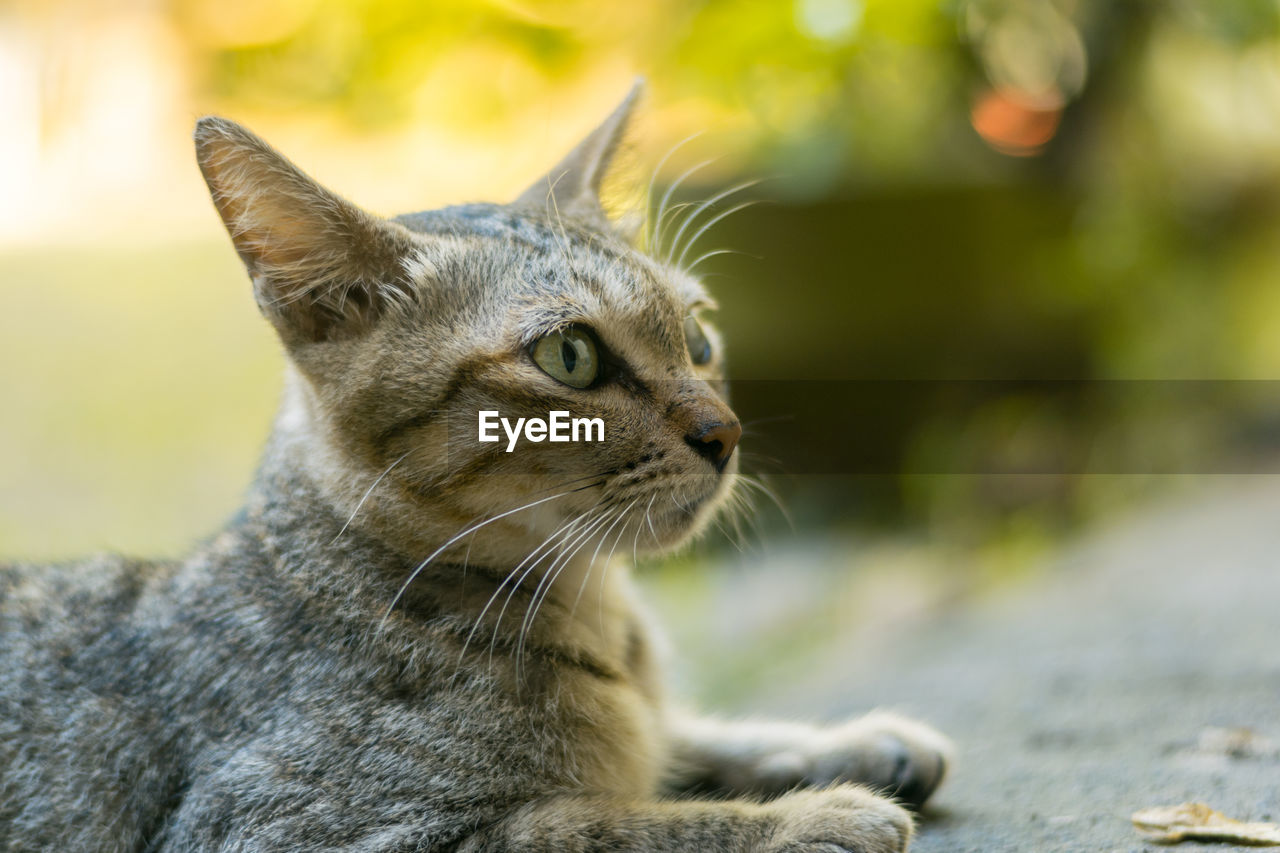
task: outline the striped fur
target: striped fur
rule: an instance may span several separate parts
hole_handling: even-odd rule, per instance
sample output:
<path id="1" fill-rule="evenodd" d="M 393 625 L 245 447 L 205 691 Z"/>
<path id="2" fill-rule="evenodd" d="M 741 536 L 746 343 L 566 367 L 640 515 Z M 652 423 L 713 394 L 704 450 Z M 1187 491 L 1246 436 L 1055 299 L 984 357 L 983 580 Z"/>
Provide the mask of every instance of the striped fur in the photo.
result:
<path id="1" fill-rule="evenodd" d="M 214 199 L 253 281 L 255 298 L 285 345 L 290 361 L 281 410 L 244 510 L 185 559 L 160 563 L 104 557 L 61 566 L 0 566 L 0 847 L 7 850 L 730 851 L 904 850 L 912 830 L 906 811 L 853 782 L 893 788 L 902 798 L 923 801 L 942 778 L 945 743 L 926 727 L 881 715 L 829 730 L 793 725 L 717 723 L 676 713 L 664 701 L 655 640 L 618 552 L 667 549 L 696 534 L 734 485 L 736 457 L 720 472 L 688 444 L 690 424 L 734 418 L 718 391 L 719 357 L 699 368 L 686 350 L 682 322 L 711 301 L 692 276 L 639 251 L 611 227 L 598 202 L 599 185 L 634 102 L 634 95 L 551 173 L 512 205 L 475 204 L 381 220 L 324 189 L 252 134 L 226 119 L 203 119 L 196 130 L 198 158 Z M 526 417 L 558 409 L 606 420 L 606 442 L 574 445 L 524 444 L 512 454 L 474 440 L 479 409 Z M 593 328 L 617 370 L 615 380 L 584 391 L 559 384 L 531 362 L 528 348 L 538 337 L 571 324 Z"/>

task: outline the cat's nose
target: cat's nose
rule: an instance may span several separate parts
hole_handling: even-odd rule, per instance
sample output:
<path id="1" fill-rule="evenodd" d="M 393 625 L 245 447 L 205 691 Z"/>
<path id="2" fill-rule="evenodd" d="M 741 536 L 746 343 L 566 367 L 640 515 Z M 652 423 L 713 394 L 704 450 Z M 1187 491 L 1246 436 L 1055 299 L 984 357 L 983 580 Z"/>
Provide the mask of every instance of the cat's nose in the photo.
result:
<path id="1" fill-rule="evenodd" d="M 694 450 L 713 464 L 718 471 L 722 471 L 730 458 L 742 434 L 741 424 L 735 420 L 729 423 L 718 422 L 707 425 L 701 425 L 686 435 L 685 440 Z"/>

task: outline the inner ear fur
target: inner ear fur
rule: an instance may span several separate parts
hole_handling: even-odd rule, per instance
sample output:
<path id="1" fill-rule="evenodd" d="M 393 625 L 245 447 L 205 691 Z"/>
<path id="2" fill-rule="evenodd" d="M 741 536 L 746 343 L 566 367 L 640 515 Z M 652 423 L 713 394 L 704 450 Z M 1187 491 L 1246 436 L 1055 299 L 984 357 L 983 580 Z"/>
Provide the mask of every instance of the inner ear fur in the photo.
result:
<path id="1" fill-rule="evenodd" d="M 364 332 L 376 321 L 391 301 L 412 298 L 404 260 L 413 253 L 412 238 L 402 226 L 374 216 L 320 185 L 251 131 L 227 119 L 206 116 L 198 121 L 195 132 L 197 159 L 215 205 L 253 281 L 256 302 L 286 341 L 322 341 Z"/>

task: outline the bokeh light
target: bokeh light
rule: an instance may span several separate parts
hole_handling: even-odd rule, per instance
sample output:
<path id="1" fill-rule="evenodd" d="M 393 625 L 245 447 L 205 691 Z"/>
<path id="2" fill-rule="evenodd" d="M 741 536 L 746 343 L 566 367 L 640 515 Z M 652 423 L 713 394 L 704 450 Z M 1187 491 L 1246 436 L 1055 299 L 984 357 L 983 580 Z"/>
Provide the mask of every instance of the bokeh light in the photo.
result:
<path id="1" fill-rule="evenodd" d="M 624 177 L 643 188 L 653 165 L 680 140 L 702 133 L 667 159 L 659 185 L 710 157 L 674 201 L 698 201 L 740 181 L 766 179 L 745 197 L 765 202 L 715 225 L 690 257 L 724 247 L 701 268 L 719 299 L 734 372 L 749 380 L 1262 380 L 1280 372 L 1280 13 L 1273 2 L 1108 3 L 1101 0 L 710 0 L 604 4 L 582 0 L 281 0 L 14 0 L 0 9 L 0 274 L 8 310 L 0 322 L 6 408 L 0 439 L 10 449 L 0 469 L 0 544 L 6 553 L 68 554 L 94 547 L 177 549 L 237 505 L 273 407 L 281 356 L 255 311 L 192 159 L 190 132 L 197 115 L 219 112 L 248 123 L 331 187 L 384 214 L 464 201 L 513 198 L 608 111 L 639 73 L 650 87 Z M 790 499 L 799 526 L 890 523 L 895 529 L 949 531 L 970 544 L 1043 542 L 1094 517 L 1142 479 L 1071 475 L 1015 481 L 1019 471 L 1057 459 L 1134 460 L 1146 446 L 1161 460 L 1270 459 L 1276 415 L 1265 394 L 1222 394 L 1209 410 L 1193 395 L 1051 397 L 1032 390 L 955 417 L 927 405 L 849 421 L 850 441 L 884 463 L 877 477 L 796 483 Z M 772 423 L 788 412 L 756 412 L 762 424 L 745 445 L 768 471 Z M 934 476 L 957 460 L 989 469 L 989 477 Z"/>

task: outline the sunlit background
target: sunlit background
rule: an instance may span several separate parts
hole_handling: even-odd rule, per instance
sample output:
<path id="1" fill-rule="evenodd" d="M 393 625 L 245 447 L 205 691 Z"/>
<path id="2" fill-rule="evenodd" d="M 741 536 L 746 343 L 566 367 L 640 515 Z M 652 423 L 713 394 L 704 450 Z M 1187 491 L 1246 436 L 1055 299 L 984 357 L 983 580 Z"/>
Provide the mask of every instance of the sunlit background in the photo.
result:
<path id="1" fill-rule="evenodd" d="M 1280 8 L 1271 0 L 1115 2 L 1099 0 L 842 0 L 581 2 L 349 0 L 10 0 L 0 6 L 0 401 L 0 554 L 54 559 L 96 549 L 173 554 L 231 514 L 249 480 L 275 404 L 281 357 L 201 184 L 189 143 L 194 118 L 214 112 L 246 122 L 332 188 L 388 215 L 458 201 L 513 198 L 609 110 L 639 73 L 650 85 L 627 166 L 639 185 L 678 142 L 657 180 L 660 189 L 708 158 L 672 195 L 673 204 L 704 199 L 747 179 L 762 182 L 706 210 L 698 225 L 742 199 L 763 202 L 716 223 L 694 252 L 732 249 L 699 264 L 718 299 L 748 427 L 745 468 L 767 474 L 792 520 L 763 500 L 756 522 L 718 532 L 691 554 L 651 568 L 659 598 L 702 619 L 718 603 L 724 626 L 702 649 L 743 649 L 742 624 L 763 648 L 894 615 L 858 611 L 863 586 L 893 583 L 906 610 L 1015 576 L 1071 534 L 1193 485 L 1203 475 L 1273 469 L 1280 429 L 1280 341 Z M 754 380 L 815 380 L 831 411 L 802 414 Z M 768 669 L 749 654 L 743 668 L 707 667 L 708 693 L 726 695 Z M 759 579 L 781 564 L 790 569 L 785 596 Z"/>

